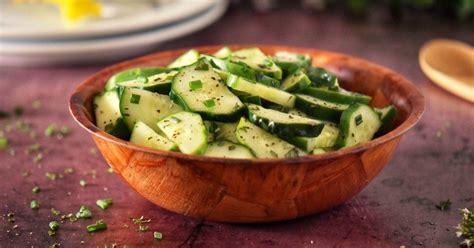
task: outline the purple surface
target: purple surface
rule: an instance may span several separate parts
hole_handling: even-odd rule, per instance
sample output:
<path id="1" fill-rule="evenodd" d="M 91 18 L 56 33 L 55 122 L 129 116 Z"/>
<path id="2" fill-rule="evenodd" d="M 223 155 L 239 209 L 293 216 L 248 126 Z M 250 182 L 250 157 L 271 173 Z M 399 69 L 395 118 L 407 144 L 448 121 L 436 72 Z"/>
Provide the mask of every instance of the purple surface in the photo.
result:
<path id="1" fill-rule="evenodd" d="M 63 247 L 102 247 L 116 243 L 121 247 L 126 244 L 135 247 L 145 246 L 168 247 L 383 247 L 456 247 L 458 242 L 453 228 L 460 220 L 459 208 L 467 207 L 474 211 L 474 105 L 453 96 L 431 83 L 420 71 L 417 61 L 418 48 L 427 40 L 440 37 L 454 38 L 474 43 L 473 20 L 461 23 L 441 18 L 410 15 L 400 24 L 391 23 L 382 11 L 364 21 L 355 21 L 330 12 L 313 16 L 290 9 L 256 15 L 242 7 L 231 9 L 220 21 L 197 33 L 159 46 L 156 51 L 191 46 L 232 43 L 268 43 L 310 47 L 346 53 L 364 58 L 388 67 L 402 74 L 415 83 L 426 97 L 427 107 L 423 118 L 415 128 L 404 136 L 397 151 L 382 172 L 358 195 L 341 206 L 321 214 L 286 222 L 254 225 L 241 225 L 204 222 L 177 215 L 161 209 L 143 199 L 116 176 L 107 172 L 108 167 L 101 157 L 90 152 L 94 145 L 89 135 L 74 123 L 68 112 L 67 100 L 75 85 L 104 66 L 37 68 L 0 68 L 0 110 L 11 109 L 16 105 L 25 105 L 25 112 L 21 118 L 0 119 L 0 126 L 3 130 L 20 119 L 31 123 L 38 136 L 34 139 L 15 129 L 5 133 L 17 155 L 9 156 L 9 150 L 0 150 L 0 215 L 0 247 L 46 247 L 56 242 Z M 48 237 L 48 222 L 57 218 L 50 213 L 51 206 L 66 213 L 74 213 L 84 204 L 90 206 L 93 212 L 93 219 L 63 224 L 55 237 Z M 61 140 L 43 136 L 44 129 L 51 123 L 72 127 L 72 134 Z M 24 152 L 36 140 L 43 145 L 44 160 L 33 164 L 32 157 Z M 92 234 L 86 233 L 85 226 L 102 218 L 109 224 L 108 230 Z M 148 232 L 138 232 L 131 219 L 142 215 L 152 219 Z M 95 206 L 95 199 L 113 197 L 114 205 L 104 211 Z M 450 210 L 438 211 L 434 204 L 449 198 L 453 203 Z M 65 177 L 52 182 L 45 176 L 46 172 L 62 173 Z M 40 210 L 30 210 L 29 203 L 34 198 L 41 202 Z M 39 109 L 33 110 L 30 103 L 39 98 L 44 105 Z M 163 240 L 155 241 L 152 234 L 156 230 L 163 233 Z M 15 213 L 15 223 L 6 222 L 9 211 Z M 38 195 L 30 191 L 36 183 L 43 189 Z M 74 174 L 64 174 L 64 168 L 74 168 Z M 87 188 L 79 185 L 81 178 L 88 182 Z M 27 177 L 21 176 L 26 170 L 31 174 Z M 91 176 L 92 170 L 96 170 L 96 179 Z"/>

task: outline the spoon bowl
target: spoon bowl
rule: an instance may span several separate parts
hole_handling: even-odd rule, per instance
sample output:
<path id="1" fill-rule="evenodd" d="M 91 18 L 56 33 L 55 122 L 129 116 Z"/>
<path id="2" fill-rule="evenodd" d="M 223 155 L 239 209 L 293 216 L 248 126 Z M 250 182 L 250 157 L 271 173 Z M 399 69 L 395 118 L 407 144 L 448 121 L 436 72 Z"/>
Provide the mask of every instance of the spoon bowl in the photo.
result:
<path id="1" fill-rule="evenodd" d="M 424 73 L 436 84 L 450 92 L 458 96 L 471 102 L 474 102 L 474 48 L 467 44 L 458 41 L 443 39 L 438 39 L 427 42 L 420 50 L 419 57 L 420 65 Z"/>

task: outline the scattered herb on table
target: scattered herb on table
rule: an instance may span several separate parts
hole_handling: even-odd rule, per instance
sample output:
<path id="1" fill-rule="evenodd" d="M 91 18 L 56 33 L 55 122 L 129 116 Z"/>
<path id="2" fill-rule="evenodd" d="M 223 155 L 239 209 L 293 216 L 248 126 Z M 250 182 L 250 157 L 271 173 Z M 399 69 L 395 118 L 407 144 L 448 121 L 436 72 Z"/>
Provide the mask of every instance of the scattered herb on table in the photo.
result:
<path id="1" fill-rule="evenodd" d="M 56 133 L 57 132 L 56 127 L 54 124 L 51 124 L 45 129 L 44 134 L 45 132 L 45 136 L 50 137 L 54 136 Z"/>
<path id="2" fill-rule="evenodd" d="M 7 214 L 7 221 L 11 223 L 15 222 L 14 213 L 10 212 L 8 213 Z"/>
<path id="3" fill-rule="evenodd" d="M 144 224 L 152 222 L 151 221 L 151 219 L 145 219 L 144 215 L 139 218 L 132 218 L 132 220 L 134 224 L 138 225 L 138 231 L 145 232 L 148 230 L 148 226 Z"/>
<path id="4" fill-rule="evenodd" d="M 32 103 L 32 108 L 36 110 L 40 108 L 41 108 L 42 104 L 43 103 L 39 100 L 34 100 Z"/>
<path id="5" fill-rule="evenodd" d="M 5 149 L 7 148 L 9 144 L 9 140 L 5 137 L 0 137 L 0 151 L 1 149 Z"/>
<path id="6" fill-rule="evenodd" d="M 49 172 L 46 172 L 45 175 L 49 180 L 54 181 L 59 177 L 58 174 Z"/>
<path id="7" fill-rule="evenodd" d="M 70 134 L 71 133 L 71 129 L 67 126 L 62 126 L 60 130 L 59 129 L 59 133 L 63 136 L 66 136 Z"/>
<path id="8" fill-rule="evenodd" d="M 76 214 L 76 217 L 79 219 L 87 219 L 92 217 L 92 215 L 91 210 L 87 207 L 83 205 L 82 205 L 79 210 Z"/>
<path id="9" fill-rule="evenodd" d="M 16 116 L 20 116 L 24 113 L 24 109 L 23 107 L 18 105 L 19 106 L 15 106 L 14 108 L 14 112 Z"/>
<path id="10" fill-rule="evenodd" d="M 436 208 L 442 211 L 447 210 L 449 209 L 452 204 L 453 203 L 449 200 L 451 199 L 448 199 L 444 201 L 440 201 L 436 206 Z"/>
<path id="11" fill-rule="evenodd" d="M 86 228 L 89 233 L 107 229 L 107 225 L 102 219 L 95 222 L 97 223 L 89 225 Z"/>
<path id="12" fill-rule="evenodd" d="M 457 231 L 456 234 L 457 237 L 464 238 L 464 240 L 460 242 L 461 247 L 474 247 L 474 213 L 469 210 L 465 208 L 461 210 L 462 215 L 462 219 L 461 223 L 456 226 Z"/>
<path id="13" fill-rule="evenodd" d="M 33 158 L 33 162 L 35 163 L 38 163 L 42 161 L 43 159 L 43 154 L 41 153 L 36 154 Z"/>
<path id="14" fill-rule="evenodd" d="M 49 224 L 49 226 L 50 230 L 55 231 L 57 231 L 59 229 L 60 225 L 57 221 L 51 221 Z"/>
<path id="15" fill-rule="evenodd" d="M 41 189 L 40 187 L 36 185 L 36 186 L 33 187 L 32 190 L 33 193 L 38 193 L 42 190 Z"/>
<path id="16" fill-rule="evenodd" d="M 58 216 L 62 213 L 60 211 L 53 208 L 50 209 L 50 210 L 53 215 Z"/>
<path id="17" fill-rule="evenodd" d="M 96 201 L 96 205 L 100 207 L 100 208 L 104 210 L 108 208 L 109 206 L 113 204 L 113 202 L 111 198 L 108 198 L 104 199 L 100 199 Z"/>
<path id="18" fill-rule="evenodd" d="M 158 240 L 162 240 L 162 233 L 157 231 L 156 230 L 153 234 L 155 239 Z"/>
<path id="19" fill-rule="evenodd" d="M 79 182 L 80 186 L 85 187 L 87 186 L 87 181 L 83 180 L 80 180 Z"/>
<path id="20" fill-rule="evenodd" d="M 64 169 L 64 171 L 65 174 L 70 174 L 74 173 L 74 169 L 72 168 L 68 168 Z"/>
<path id="21" fill-rule="evenodd" d="M 40 207 L 40 203 L 36 200 L 32 200 L 30 203 L 31 210 L 32 209 L 39 209 Z"/>

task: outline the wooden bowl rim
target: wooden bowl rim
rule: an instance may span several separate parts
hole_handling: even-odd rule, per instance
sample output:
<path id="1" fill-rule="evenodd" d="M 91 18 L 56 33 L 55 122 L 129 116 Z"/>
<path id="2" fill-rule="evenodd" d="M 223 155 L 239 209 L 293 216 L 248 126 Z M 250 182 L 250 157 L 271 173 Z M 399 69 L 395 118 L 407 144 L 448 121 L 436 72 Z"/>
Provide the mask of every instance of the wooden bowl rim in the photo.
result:
<path id="1" fill-rule="evenodd" d="M 181 160 L 230 164 L 271 164 L 284 162 L 290 164 L 325 160 L 356 153 L 375 147 L 394 139 L 405 133 L 417 123 L 423 114 L 425 107 L 425 101 L 424 97 L 413 84 L 403 77 L 389 69 L 352 56 L 318 49 L 278 45 L 258 44 L 232 44 L 234 45 L 219 45 L 192 47 L 178 49 L 158 52 L 129 60 L 112 65 L 103 69 L 82 81 L 75 89 L 70 98 L 69 105 L 70 112 L 76 122 L 87 131 L 96 137 L 126 148 L 165 157 L 169 157 Z M 386 134 L 363 144 L 322 154 L 310 154 L 305 156 L 292 158 L 260 159 L 238 159 L 214 157 L 210 157 L 199 155 L 190 155 L 177 152 L 164 151 L 136 145 L 128 141 L 123 140 L 109 134 L 96 127 L 87 117 L 83 110 L 86 97 L 83 96 L 83 91 L 90 83 L 95 81 L 101 74 L 109 74 L 119 68 L 130 68 L 136 65 L 145 63 L 158 57 L 165 57 L 174 54 L 181 54 L 192 48 L 201 51 L 216 50 L 224 46 L 228 46 L 232 49 L 247 47 L 257 47 L 265 49 L 286 50 L 302 53 L 316 53 L 320 54 L 340 57 L 346 60 L 364 64 L 367 68 L 374 69 L 381 72 L 390 77 L 404 88 L 411 93 L 407 101 L 409 101 L 411 106 L 411 111 L 406 119 L 394 129 Z"/>

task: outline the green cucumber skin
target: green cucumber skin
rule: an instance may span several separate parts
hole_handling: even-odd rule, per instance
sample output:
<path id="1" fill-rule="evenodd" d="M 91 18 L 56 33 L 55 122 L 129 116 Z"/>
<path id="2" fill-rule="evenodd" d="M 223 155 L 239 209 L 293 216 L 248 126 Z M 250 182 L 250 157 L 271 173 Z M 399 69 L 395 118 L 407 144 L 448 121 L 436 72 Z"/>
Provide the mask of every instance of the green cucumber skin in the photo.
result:
<path id="1" fill-rule="evenodd" d="M 300 73 L 304 74 L 304 72 L 302 71 L 297 71 L 287 77 L 283 82 L 281 89 L 284 90 L 288 92 L 295 92 L 300 91 L 310 86 L 311 84 L 311 82 L 307 75 L 301 75 L 297 74 Z M 297 82 L 291 85 L 285 85 L 286 80 L 298 80 Z M 298 79 L 294 77 L 297 77 L 300 76 L 302 77 Z"/>
<path id="2" fill-rule="evenodd" d="M 375 109 L 376 113 L 379 114 L 380 118 L 381 118 L 382 124 L 378 131 L 376 132 L 375 137 L 379 137 L 391 131 L 393 128 L 395 118 L 398 112 L 397 108 L 396 108 L 392 105 L 391 105 L 381 109 Z M 382 110 L 388 108 L 389 108 L 388 112 L 387 112 L 384 117 L 381 111 Z"/>
<path id="3" fill-rule="evenodd" d="M 113 75 L 107 82 L 105 87 L 105 91 L 109 91 L 117 89 L 116 88 L 117 83 L 123 82 L 135 79 L 138 77 L 148 77 L 157 74 L 165 72 L 169 72 L 170 70 L 169 68 L 157 67 L 155 68 L 151 67 L 149 68 L 135 68 L 119 72 L 119 73 Z"/>
<path id="4" fill-rule="evenodd" d="M 243 78 L 263 84 L 269 86 L 277 88 L 281 87 L 280 86 L 280 81 L 276 79 L 259 72 L 258 72 L 247 66 L 232 62 L 228 60 L 226 62 L 227 71 L 231 74 L 243 77 Z"/>
<path id="5" fill-rule="evenodd" d="M 116 137 L 124 140 L 128 140 L 130 137 L 131 133 L 123 119 L 124 118 L 118 118 L 116 122 L 112 129 L 108 130 L 106 130 L 106 132 Z"/>
<path id="6" fill-rule="evenodd" d="M 258 96 L 243 96 L 239 98 L 241 99 L 241 101 L 245 103 L 255 104 L 261 106 L 262 106 L 262 99 Z"/>
<path id="7" fill-rule="evenodd" d="M 309 77 L 313 84 L 317 87 L 339 87 L 338 81 L 337 77 L 328 71 L 322 68 L 316 67 L 310 67 L 307 72 L 308 77 Z"/>
<path id="8" fill-rule="evenodd" d="M 338 123 L 340 118 L 343 111 L 344 110 L 338 110 L 326 107 L 321 105 L 317 105 L 309 103 L 302 99 L 297 96 L 295 102 L 295 107 L 301 110 L 307 114 L 308 115 L 317 119 L 320 119 Z"/>
<path id="9" fill-rule="evenodd" d="M 335 103 L 347 104 L 356 103 L 369 104 L 372 98 L 369 96 L 353 92 L 349 92 L 345 94 L 343 94 L 337 91 L 332 91 L 332 90 L 313 87 L 309 87 L 298 91 L 304 94 L 308 95 L 327 101 Z"/>
<path id="10" fill-rule="evenodd" d="M 222 59 L 217 58 L 209 55 L 203 54 L 200 55 L 201 58 L 205 58 L 214 68 L 225 71 L 227 70 L 226 63 L 226 61 Z"/>

